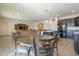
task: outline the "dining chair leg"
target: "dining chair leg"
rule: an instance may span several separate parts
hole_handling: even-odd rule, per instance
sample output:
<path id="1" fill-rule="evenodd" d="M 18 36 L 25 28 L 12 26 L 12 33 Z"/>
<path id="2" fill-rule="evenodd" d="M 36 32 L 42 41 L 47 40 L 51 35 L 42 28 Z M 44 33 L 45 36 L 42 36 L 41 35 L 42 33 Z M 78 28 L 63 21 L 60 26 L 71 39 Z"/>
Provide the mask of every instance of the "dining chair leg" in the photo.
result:
<path id="1" fill-rule="evenodd" d="M 33 40 L 34 50 L 35 56 L 37 56 L 37 52 L 36 45 L 35 38 L 33 38 Z"/>
<path id="2" fill-rule="evenodd" d="M 57 57 L 59 55 L 58 52 L 58 41 L 57 41 L 56 45 Z"/>
<path id="3" fill-rule="evenodd" d="M 30 55 L 30 51 L 31 47 L 29 47 L 28 52 L 28 57 Z"/>

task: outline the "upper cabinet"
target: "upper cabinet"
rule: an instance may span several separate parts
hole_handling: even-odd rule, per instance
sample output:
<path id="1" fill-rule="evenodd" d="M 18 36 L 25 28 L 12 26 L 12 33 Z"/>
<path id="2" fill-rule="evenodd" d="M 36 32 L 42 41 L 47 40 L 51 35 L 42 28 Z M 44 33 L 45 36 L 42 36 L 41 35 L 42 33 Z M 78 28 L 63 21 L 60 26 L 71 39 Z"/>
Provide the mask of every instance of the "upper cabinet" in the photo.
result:
<path id="1" fill-rule="evenodd" d="M 79 26 L 79 17 L 76 17 L 75 20 L 75 26 Z"/>
<path id="2" fill-rule="evenodd" d="M 66 24 L 68 26 L 66 27 L 71 27 L 75 26 L 75 18 L 71 19 L 60 20 L 59 19 L 58 24 L 62 24 L 62 25 Z"/>

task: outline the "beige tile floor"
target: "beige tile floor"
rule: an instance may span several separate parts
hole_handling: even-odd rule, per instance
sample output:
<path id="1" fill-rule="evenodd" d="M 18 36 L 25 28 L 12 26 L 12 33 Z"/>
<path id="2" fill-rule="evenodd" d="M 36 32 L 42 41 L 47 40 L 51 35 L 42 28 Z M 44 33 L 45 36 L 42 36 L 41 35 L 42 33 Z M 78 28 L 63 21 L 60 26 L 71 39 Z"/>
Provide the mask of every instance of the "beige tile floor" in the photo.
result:
<path id="1" fill-rule="evenodd" d="M 11 36 L 0 36 L 0 56 L 14 56 L 15 52 L 14 54 L 14 48 L 15 50 L 14 46 L 15 47 L 14 41 Z"/>
<path id="2" fill-rule="evenodd" d="M 69 39 L 63 38 L 62 40 L 62 37 L 59 41 L 58 46 L 58 50 L 59 56 L 75 56 L 76 54 L 74 50 L 74 40 L 73 39 Z"/>
<path id="3" fill-rule="evenodd" d="M 60 56 L 76 56 L 76 54 L 74 50 L 74 40 L 70 39 L 68 39 L 62 38 L 64 39 L 60 39 L 58 45 L 58 49 L 59 53 L 58 51 L 59 55 Z M 13 39 L 12 41 L 10 37 L 6 38 L 8 37 L 2 37 L 4 38 L 0 37 L 0 54 L 1 56 L 5 55 L 10 56 L 11 52 L 13 56 L 14 55 L 12 51 L 15 49 L 11 47 L 15 46 L 14 45 L 13 42 Z M 8 53 L 10 48 L 11 51 L 10 54 Z M 5 50 L 5 54 L 4 52 Z M 8 49 L 8 50 L 7 51 L 7 49 Z M 3 52 L 3 50 L 4 50 L 4 51 Z"/>

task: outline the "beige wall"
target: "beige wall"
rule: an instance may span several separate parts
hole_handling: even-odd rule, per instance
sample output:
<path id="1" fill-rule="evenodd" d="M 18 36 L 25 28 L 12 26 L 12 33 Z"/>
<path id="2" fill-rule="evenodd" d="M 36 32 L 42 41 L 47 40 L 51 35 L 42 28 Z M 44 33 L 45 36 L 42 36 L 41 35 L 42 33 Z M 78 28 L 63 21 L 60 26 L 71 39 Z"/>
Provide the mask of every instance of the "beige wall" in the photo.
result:
<path id="1" fill-rule="evenodd" d="M 39 23 L 43 23 L 44 25 L 44 29 L 50 30 L 53 31 L 57 31 L 58 18 L 55 18 L 55 20 L 54 18 L 52 22 L 52 19 L 50 23 L 50 21 L 46 22 L 45 21 L 37 22 L 35 24 L 36 26 L 35 27 L 37 30 L 37 24 Z"/>
<path id="2" fill-rule="evenodd" d="M 3 19 L 0 19 L 0 35 L 6 35 L 8 32 L 8 21 Z"/>
<path id="3" fill-rule="evenodd" d="M 8 20 L 8 34 L 13 33 L 11 32 L 15 32 L 14 27 L 14 25 L 20 23 L 26 24 L 30 27 L 28 28 L 31 29 L 33 25 L 33 23 L 31 22 L 19 20 Z"/>
<path id="4" fill-rule="evenodd" d="M 12 19 L 13 20 L 9 19 L 0 19 L 0 35 L 4 35 L 11 34 L 13 32 L 15 32 L 14 25 L 20 23 L 26 24 L 29 25 L 29 29 L 34 28 L 34 26 L 35 26 L 33 22 L 30 22 L 22 20 L 18 20 Z"/>
<path id="5" fill-rule="evenodd" d="M 53 31 L 57 31 L 58 25 L 57 27 L 58 22 L 58 18 L 56 16 L 52 21 L 50 25 L 51 27 L 52 32 Z"/>

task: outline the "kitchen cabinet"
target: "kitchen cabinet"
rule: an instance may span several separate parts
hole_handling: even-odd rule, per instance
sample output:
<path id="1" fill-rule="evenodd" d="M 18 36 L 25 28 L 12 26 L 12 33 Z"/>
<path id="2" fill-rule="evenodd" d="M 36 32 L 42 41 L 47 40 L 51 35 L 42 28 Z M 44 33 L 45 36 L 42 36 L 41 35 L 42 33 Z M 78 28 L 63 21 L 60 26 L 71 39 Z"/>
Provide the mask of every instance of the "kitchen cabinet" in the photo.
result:
<path id="1" fill-rule="evenodd" d="M 79 30 L 78 32 L 74 32 L 74 48 L 75 52 L 79 55 Z"/>

